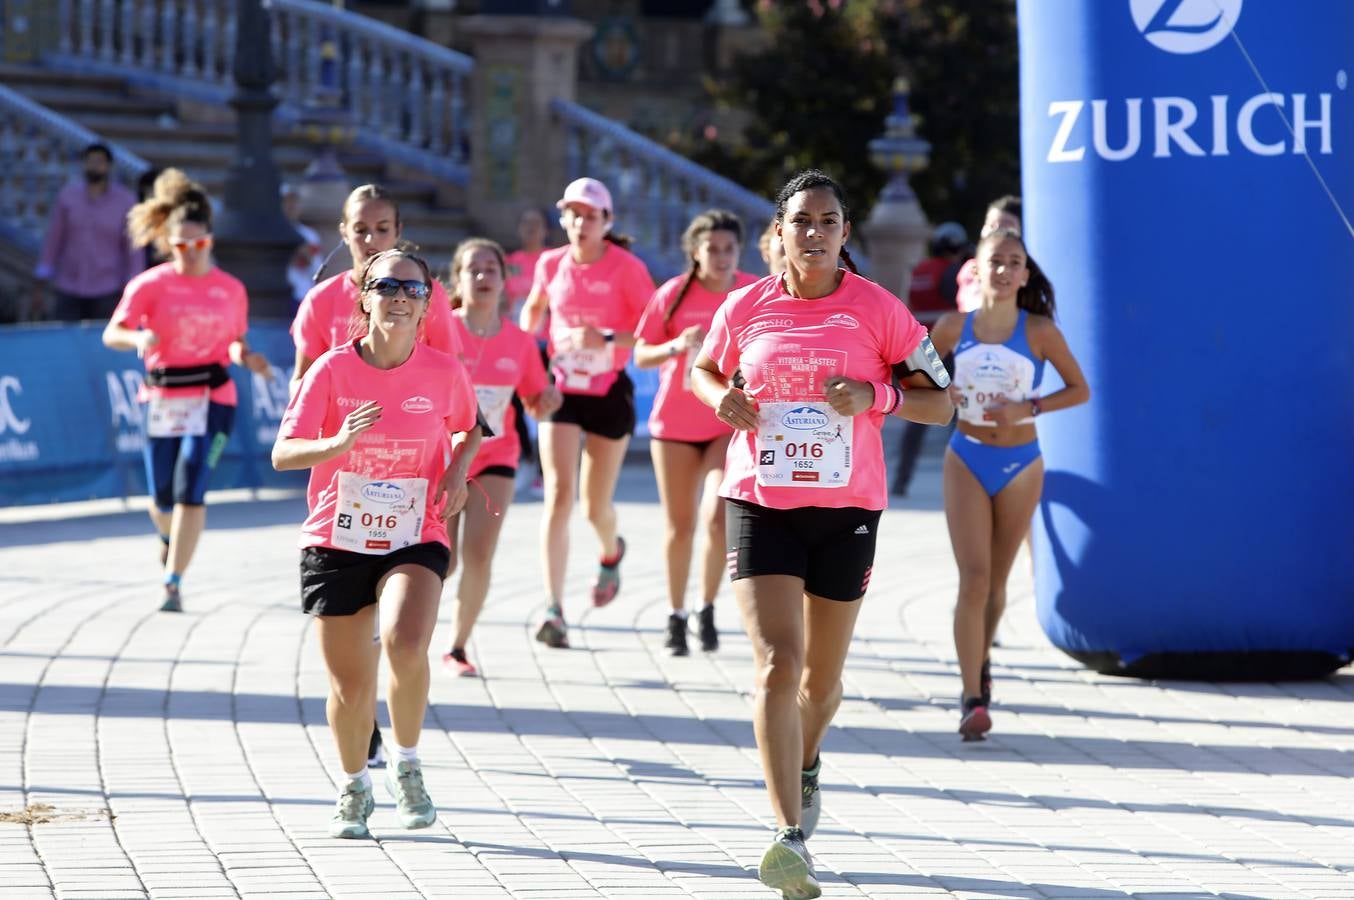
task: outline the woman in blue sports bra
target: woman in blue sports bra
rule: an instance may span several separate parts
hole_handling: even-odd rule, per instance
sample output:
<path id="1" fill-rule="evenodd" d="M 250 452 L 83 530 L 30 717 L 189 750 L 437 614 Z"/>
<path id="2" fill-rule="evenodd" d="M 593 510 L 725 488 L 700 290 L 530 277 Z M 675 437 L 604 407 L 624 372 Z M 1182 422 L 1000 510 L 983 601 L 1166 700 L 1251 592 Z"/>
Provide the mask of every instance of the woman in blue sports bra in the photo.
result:
<path id="1" fill-rule="evenodd" d="M 1054 298 L 1052 285 L 1029 257 L 1019 232 L 1001 229 L 981 239 L 976 258 L 983 305 L 972 313 L 948 313 L 937 322 L 931 334 L 936 351 L 943 357 L 953 349 L 955 370 L 951 388 L 960 419 L 944 459 L 943 478 L 945 508 L 960 578 L 953 633 L 963 682 L 959 731 L 965 740 L 982 740 L 990 727 L 991 681 L 989 651 L 1006 602 L 1006 580 L 1040 498 L 1044 471 L 1034 422 L 1038 415 L 1086 403 L 1090 393 L 1080 368 L 1053 320 Z M 1066 386 L 1044 398 L 1037 393 L 1046 360 L 1052 365 Z"/>

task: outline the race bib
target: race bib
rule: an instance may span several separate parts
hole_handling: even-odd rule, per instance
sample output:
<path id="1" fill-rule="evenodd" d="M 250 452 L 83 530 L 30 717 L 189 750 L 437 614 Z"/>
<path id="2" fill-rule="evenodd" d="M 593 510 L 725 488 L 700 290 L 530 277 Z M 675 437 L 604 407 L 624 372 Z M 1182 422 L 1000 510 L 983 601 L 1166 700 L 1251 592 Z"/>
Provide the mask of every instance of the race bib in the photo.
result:
<path id="1" fill-rule="evenodd" d="M 496 436 L 504 435 L 506 411 L 509 407 L 514 390 L 512 386 L 476 385 L 475 390 L 479 407 L 487 423 Z"/>
<path id="2" fill-rule="evenodd" d="M 147 436 L 153 438 L 200 436 L 206 434 L 209 404 L 209 395 L 204 389 L 200 394 L 168 397 L 157 394 L 152 395 L 149 401 L 147 413 Z"/>
<path id="3" fill-rule="evenodd" d="M 565 374 L 565 387 L 576 389 L 588 389 L 594 377 L 612 372 L 613 356 L 610 348 L 605 349 L 578 349 L 562 352 L 556 356 L 554 366 Z"/>
<path id="4" fill-rule="evenodd" d="M 374 479 L 343 470 L 339 475 L 339 490 L 331 541 L 335 548 L 371 555 L 383 555 L 420 542 L 426 509 L 427 480 L 423 478 Z"/>
<path id="5" fill-rule="evenodd" d="M 829 404 L 820 402 L 762 402 L 760 406 L 760 422 L 756 440 L 757 466 L 757 483 L 763 486 L 821 488 L 833 488 L 847 485 L 851 476 L 853 418 L 839 415 Z"/>

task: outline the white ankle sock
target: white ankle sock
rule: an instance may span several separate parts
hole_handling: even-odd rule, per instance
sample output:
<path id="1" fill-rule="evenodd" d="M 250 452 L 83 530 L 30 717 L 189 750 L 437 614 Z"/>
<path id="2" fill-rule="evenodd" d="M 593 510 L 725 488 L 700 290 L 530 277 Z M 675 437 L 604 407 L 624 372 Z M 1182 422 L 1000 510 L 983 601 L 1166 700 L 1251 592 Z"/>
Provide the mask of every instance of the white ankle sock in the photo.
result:
<path id="1" fill-rule="evenodd" d="M 397 761 L 404 761 L 414 763 L 419 762 L 417 747 L 406 748 L 398 745 L 394 745 L 394 749 Z"/>
<path id="2" fill-rule="evenodd" d="M 355 780 L 361 781 L 366 789 L 371 789 L 372 783 L 369 771 L 365 766 L 358 773 L 345 773 L 345 783 Z"/>
<path id="3" fill-rule="evenodd" d="M 673 610 L 673 615 L 684 621 L 688 618 L 688 612 L 685 608 Z"/>

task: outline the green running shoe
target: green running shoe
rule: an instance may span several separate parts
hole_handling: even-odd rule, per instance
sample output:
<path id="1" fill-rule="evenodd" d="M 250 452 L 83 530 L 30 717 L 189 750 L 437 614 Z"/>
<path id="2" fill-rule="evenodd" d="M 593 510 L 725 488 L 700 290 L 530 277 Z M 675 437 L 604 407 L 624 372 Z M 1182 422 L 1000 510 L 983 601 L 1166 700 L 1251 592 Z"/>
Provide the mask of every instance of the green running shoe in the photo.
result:
<path id="1" fill-rule="evenodd" d="M 335 812 L 330 821 L 329 833 L 331 837 L 353 839 L 371 837 L 366 823 L 374 808 L 374 799 L 370 785 L 358 779 L 348 781 L 337 801 Z"/>
<path id="2" fill-rule="evenodd" d="M 821 769 L 821 756 L 818 756 L 810 769 L 801 771 L 801 783 L 802 797 L 800 826 L 806 839 L 811 838 L 816 830 L 822 809 L 821 791 L 819 785 L 819 776 Z"/>
<path id="3" fill-rule="evenodd" d="M 420 763 L 400 760 L 396 765 L 387 767 L 385 782 L 386 788 L 396 802 L 397 812 L 402 826 L 407 829 L 427 828 L 436 821 L 436 810 L 424 787 Z"/>

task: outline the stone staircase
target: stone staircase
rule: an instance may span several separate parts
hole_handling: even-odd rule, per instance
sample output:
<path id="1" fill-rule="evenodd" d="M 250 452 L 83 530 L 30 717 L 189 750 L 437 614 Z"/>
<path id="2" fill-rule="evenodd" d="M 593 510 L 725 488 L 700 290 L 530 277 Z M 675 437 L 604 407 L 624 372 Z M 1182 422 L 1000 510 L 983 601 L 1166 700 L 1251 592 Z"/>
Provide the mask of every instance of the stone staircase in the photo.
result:
<path id="1" fill-rule="evenodd" d="M 189 101 L 131 85 L 121 77 L 52 71 L 36 66 L 0 65 L 0 82 L 159 167 L 177 166 L 202 183 L 218 199 L 235 152 L 234 110 Z M 471 230 L 461 187 L 416 174 L 363 149 L 349 146 L 338 148 L 338 159 L 352 185 L 374 182 L 384 185 L 399 201 L 405 237 L 416 244 L 431 263 L 445 271 L 455 245 Z M 319 146 L 306 134 L 275 123 L 273 157 L 287 182 L 301 184 L 305 168 L 316 158 Z M 328 246 L 338 241 L 335 226 L 342 211 L 308 208 L 302 218 L 320 233 Z M 329 272 L 341 269 L 346 256 L 340 252 Z"/>

